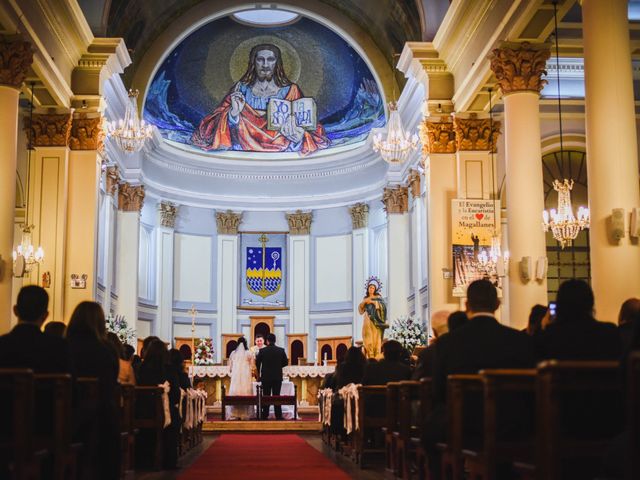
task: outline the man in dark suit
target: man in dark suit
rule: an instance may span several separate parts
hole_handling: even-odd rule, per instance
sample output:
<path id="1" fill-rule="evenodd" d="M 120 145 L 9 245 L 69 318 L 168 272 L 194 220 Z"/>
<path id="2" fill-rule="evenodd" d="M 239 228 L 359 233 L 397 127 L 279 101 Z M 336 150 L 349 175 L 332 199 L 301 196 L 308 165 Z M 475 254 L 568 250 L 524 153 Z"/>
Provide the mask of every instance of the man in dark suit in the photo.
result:
<path id="1" fill-rule="evenodd" d="M 267 347 L 261 348 L 256 358 L 256 368 L 264 395 L 280 395 L 283 377 L 282 368 L 288 365 L 288 358 L 283 348 L 276 346 L 276 338 L 274 334 L 270 333 L 266 338 Z M 278 420 L 282 419 L 282 406 L 275 406 L 275 415 Z M 262 406 L 262 419 L 267 419 L 270 405 Z"/>
<path id="2" fill-rule="evenodd" d="M 48 316 L 48 293 L 42 288 L 35 285 L 30 285 L 22 288 L 19 293 L 13 310 L 18 319 L 18 324 L 7 334 L 0 336 L 0 368 L 30 368 L 36 373 L 70 373 L 72 368 L 67 343 L 64 339 L 44 334 L 41 330 L 42 325 Z"/>

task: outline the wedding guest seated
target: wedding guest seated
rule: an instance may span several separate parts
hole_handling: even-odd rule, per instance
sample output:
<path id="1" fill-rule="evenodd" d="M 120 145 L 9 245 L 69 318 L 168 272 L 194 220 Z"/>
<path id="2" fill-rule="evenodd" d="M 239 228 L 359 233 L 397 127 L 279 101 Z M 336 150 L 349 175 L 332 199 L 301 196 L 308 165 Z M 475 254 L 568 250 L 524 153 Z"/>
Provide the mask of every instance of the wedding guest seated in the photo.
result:
<path id="1" fill-rule="evenodd" d="M 392 340 L 388 340 L 383 343 L 382 347 L 383 359 L 375 363 L 367 363 L 362 381 L 362 385 L 384 385 L 389 382 L 401 381 L 410 379 L 411 375 L 411 371 L 409 367 L 401 362 L 402 353 L 404 349 L 398 341 Z"/>
<path id="2" fill-rule="evenodd" d="M 66 324 L 63 322 L 56 321 L 46 322 L 43 331 L 45 334 L 54 336 L 60 338 L 64 338 L 66 329 Z"/>
<path id="3" fill-rule="evenodd" d="M 122 343 L 117 335 L 113 332 L 108 332 L 106 338 L 113 351 L 115 352 L 118 359 L 119 366 L 118 373 L 118 382 L 121 384 L 128 384 L 135 385 L 136 381 L 134 372 L 131 363 L 125 359 L 125 352 Z"/>
<path id="4" fill-rule="evenodd" d="M 48 308 L 49 296 L 43 288 L 33 285 L 22 287 L 19 293 L 13 310 L 18 319 L 17 325 L 7 334 L 0 336 L 0 368 L 30 368 L 36 373 L 66 373 L 71 372 L 71 362 L 67 342 L 63 339 L 50 335 L 46 335 L 40 330 L 49 313 Z"/>
<path id="5" fill-rule="evenodd" d="M 621 348 L 623 352 L 628 350 L 632 342 L 633 328 L 634 323 L 633 321 L 634 317 L 638 317 L 640 314 L 640 299 L 636 298 L 631 298 L 622 303 L 618 319 L 618 328 L 621 344 Z"/>
<path id="6" fill-rule="evenodd" d="M 145 386 L 156 386 L 168 382 L 170 387 L 169 396 L 171 423 L 163 432 L 163 469 L 177 469 L 178 449 L 179 417 L 178 404 L 180 400 L 179 379 L 173 368 L 169 364 L 168 353 L 165 343 L 156 337 L 150 341 L 144 349 L 143 361 L 138 372 L 138 385 Z M 148 447 L 150 442 L 150 438 L 141 438 L 141 449 Z M 141 458 L 145 457 L 144 451 L 140 451 Z M 144 405 L 137 405 L 137 408 L 144 408 Z"/>
<path id="7" fill-rule="evenodd" d="M 169 352 L 169 363 L 171 367 L 174 371 L 178 378 L 180 388 L 186 390 L 191 388 L 191 381 L 185 369 L 184 357 L 181 352 L 177 349 L 170 349 Z"/>
<path id="8" fill-rule="evenodd" d="M 203 379 L 201 378 L 194 378 L 193 385 L 194 385 L 193 388 L 197 390 L 201 390 L 204 391 L 206 390 L 206 386 Z"/>
<path id="9" fill-rule="evenodd" d="M 477 374 L 481 369 L 496 368 L 528 368 L 534 366 L 534 353 L 532 340 L 527 334 L 500 324 L 494 315 L 500 304 L 495 286 L 489 280 L 476 280 L 467 287 L 466 313 L 469 321 L 465 326 L 449 333 L 438 341 L 436 349 L 433 380 L 435 406 L 430 416 L 423 440 L 430 456 L 430 468 L 437 469 L 441 463 L 437 458 L 438 454 L 434 449 L 435 444 L 445 439 L 447 415 L 446 402 L 447 376 L 453 374 Z M 482 410 L 479 402 L 466 402 L 465 418 L 472 418 L 478 422 L 465 422 L 464 438 L 477 438 L 481 436 L 482 428 Z M 513 420 L 516 424 L 521 413 L 517 405 L 511 413 L 501 412 L 504 420 Z M 432 471 L 433 475 L 438 475 L 438 471 Z"/>
<path id="10" fill-rule="evenodd" d="M 563 282 L 558 291 L 556 305 L 556 319 L 544 329 L 542 333 L 537 337 L 536 346 L 538 357 L 542 359 L 577 360 L 618 360 L 621 353 L 619 333 L 615 325 L 611 323 L 598 322 L 594 317 L 594 296 L 591 288 L 585 281 L 573 279 Z"/>
<path id="11" fill-rule="evenodd" d="M 542 323 L 544 318 L 548 311 L 548 306 L 537 304 L 532 307 L 529 317 L 528 324 L 525 331 L 528 335 L 533 336 L 537 335 L 541 332 L 543 327 Z"/>
<path id="12" fill-rule="evenodd" d="M 105 317 L 101 306 L 95 302 L 86 301 L 79 303 L 72 314 L 67 328 L 66 337 L 77 377 L 97 377 L 99 393 L 98 410 L 93 418 L 90 411 L 78 419 L 76 437 L 85 440 L 90 437 L 90 430 L 97 427 L 99 432 L 98 456 L 89 463 L 94 467 L 96 478 L 107 479 L 118 479 L 120 472 L 120 442 L 117 424 L 117 407 L 115 396 L 119 367 L 116 352 L 108 345 Z"/>
<path id="13" fill-rule="evenodd" d="M 421 352 L 415 369 L 412 376 L 413 380 L 419 380 L 420 378 L 433 376 L 433 366 L 435 353 L 438 339 L 445 336 L 449 332 L 454 330 L 466 324 L 468 320 L 465 312 L 461 311 L 457 311 L 450 314 L 446 311 L 440 311 L 433 314 L 431 320 L 432 329 L 434 338 L 429 346 Z"/>
<path id="14" fill-rule="evenodd" d="M 333 390 L 338 390 L 349 384 L 353 383 L 357 384 L 361 383 L 363 378 L 366 364 L 366 358 L 361 348 L 353 346 L 348 349 L 343 362 L 338 365 L 335 372 L 333 384 L 334 384 Z M 344 411 L 344 400 L 335 395 L 332 400 L 331 423 L 331 433 L 345 433 L 343 421 Z"/>

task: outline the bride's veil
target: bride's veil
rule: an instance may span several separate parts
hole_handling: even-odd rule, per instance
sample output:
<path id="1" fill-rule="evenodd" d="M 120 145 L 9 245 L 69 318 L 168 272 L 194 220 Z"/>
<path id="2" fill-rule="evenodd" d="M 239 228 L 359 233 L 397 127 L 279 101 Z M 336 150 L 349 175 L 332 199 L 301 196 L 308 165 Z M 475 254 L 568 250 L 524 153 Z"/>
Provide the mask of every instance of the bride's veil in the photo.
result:
<path id="1" fill-rule="evenodd" d="M 232 394 L 237 394 L 246 389 L 248 384 L 249 388 L 250 388 L 252 376 L 251 369 L 251 365 L 245 348 L 243 343 L 239 341 L 239 344 L 230 357 L 231 379 L 229 393 Z"/>

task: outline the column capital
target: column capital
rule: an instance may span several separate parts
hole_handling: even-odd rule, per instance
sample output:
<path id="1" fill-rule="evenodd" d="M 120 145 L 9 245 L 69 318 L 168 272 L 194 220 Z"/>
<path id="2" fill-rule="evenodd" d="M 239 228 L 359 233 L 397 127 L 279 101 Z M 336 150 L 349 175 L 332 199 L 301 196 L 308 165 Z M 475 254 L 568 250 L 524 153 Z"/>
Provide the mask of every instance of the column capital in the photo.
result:
<path id="1" fill-rule="evenodd" d="M 292 235 L 309 235 L 312 221 L 313 213 L 311 212 L 303 212 L 300 210 L 298 210 L 294 213 L 287 213 L 286 217 L 289 227 L 289 233 Z"/>
<path id="2" fill-rule="evenodd" d="M 34 114 L 31 122 L 29 117 L 23 118 L 23 129 L 30 138 L 32 147 L 47 147 L 51 146 L 62 147 L 68 146 L 71 133 L 72 119 L 71 113 L 66 114 Z"/>
<path id="3" fill-rule="evenodd" d="M 175 222 L 177 218 L 178 210 L 179 206 L 171 202 L 165 201 L 161 201 L 158 205 L 158 210 L 160 222 L 161 226 L 169 228 L 175 228 Z"/>
<path id="4" fill-rule="evenodd" d="M 416 198 L 420 197 L 421 193 L 421 175 L 417 170 L 413 169 L 409 171 L 408 181 L 408 185 L 411 192 L 412 198 Z"/>
<path id="5" fill-rule="evenodd" d="M 397 186 L 393 187 L 386 187 L 383 194 L 382 201 L 384 203 L 387 214 L 405 214 L 408 210 L 408 188 L 405 186 Z"/>
<path id="6" fill-rule="evenodd" d="M 7 85 L 18 89 L 24 81 L 33 61 L 33 52 L 30 43 L 25 41 L 8 41 L 3 38 L 0 42 L 0 85 Z"/>
<path id="7" fill-rule="evenodd" d="M 118 188 L 118 184 L 120 183 L 120 178 L 118 166 L 114 165 L 106 168 L 105 176 L 106 184 L 106 193 L 109 195 L 114 196 Z"/>
<path id="8" fill-rule="evenodd" d="M 548 44 L 532 44 L 527 41 L 520 44 L 506 44 L 501 48 L 494 49 L 490 57 L 491 68 L 497 79 L 503 94 L 530 91 L 539 93 L 547 82 L 541 75 L 546 75 L 546 62 L 550 56 L 550 48 Z"/>
<path id="9" fill-rule="evenodd" d="M 128 183 L 124 182 L 119 184 L 118 193 L 118 207 L 120 211 L 127 212 L 140 212 L 142 208 L 145 195 L 144 185 L 140 185 L 134 186 Z"/>
<path id="10" fill-rule="evenodd" d="M 87 114 L 81 114 L 73 119 L 71 127 L 71 136 L 69 140 L 69 145 L 72 150 L 94 150 L 101 151 L 103 148 L 104 132 L 102 126 L 102 116 L 88 118 Z"/>
<path id="11" fill-rule="evenodd" d="M 420 123 L 419 132 L 423 149 L 423 154 L 438 153 L 455 153 L 456 149 L 455 132 L 453 128 L 453 124 L 450 116 L 444 115 L 438 120 L 430 120 L 426 118 Z"/>
<path id="12" fill-rule="evenodd" d="M 493 145 L 493 151 L 495 152 L 498 137 L 500 133 L 501 122 L 497 121 L 492 121 L 489 119 L 478 119 L 476 113 L 471 113 L 469 118 L 461 118 L 456 116 L 453 123 L 455 132 L 458 151 L 489 151 Z"/>
<path id="13" fill-rule="evenodd" d="M 216 211 L 216 218 L 217 232 L 218 234 L 237 235 L 239 230 L 239 226 L 242 221 L 243 212 L 236 213 L 230 210 L 225 211 L 227 212 Z"/>
<path id="14" fill-rule="evenodd" d="M 352 229 L 354 230 L 364 228 L 368 226 L 369 205 L 365 203 L 357 203 L 349 207 L 349 212 L 351 216 L 352 222 Z"/>

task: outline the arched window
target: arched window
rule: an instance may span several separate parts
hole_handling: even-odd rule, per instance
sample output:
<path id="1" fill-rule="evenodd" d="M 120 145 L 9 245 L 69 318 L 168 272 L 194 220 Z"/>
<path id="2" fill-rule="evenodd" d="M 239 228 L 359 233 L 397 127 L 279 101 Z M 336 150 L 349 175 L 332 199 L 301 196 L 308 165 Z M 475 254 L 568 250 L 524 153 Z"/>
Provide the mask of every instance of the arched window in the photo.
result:
<path id="1" fill-rule="evenodd" d="M 577 150 L 565 150 L 562 155 L 557 151 L 542 156 L 545 197 L 545 209 L 557 209 L 558 196 L 553 187 L 553 180 L 574 179 L 574 186 L 571 192 L 571 199 L 575 215 L 579 206 L 588 206 L 586 152 Z M 589 230 L 583 230 L 578 235 L 573 244 L 562 249 L 560 245 L 553 237 L 551 232 L 546 233 L 546 247 L 548 260 L 547 287 L 550 300 L 555 300 L 560 283 L 568 279 L 576 278 L 590 282 Z"/>

